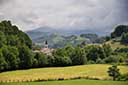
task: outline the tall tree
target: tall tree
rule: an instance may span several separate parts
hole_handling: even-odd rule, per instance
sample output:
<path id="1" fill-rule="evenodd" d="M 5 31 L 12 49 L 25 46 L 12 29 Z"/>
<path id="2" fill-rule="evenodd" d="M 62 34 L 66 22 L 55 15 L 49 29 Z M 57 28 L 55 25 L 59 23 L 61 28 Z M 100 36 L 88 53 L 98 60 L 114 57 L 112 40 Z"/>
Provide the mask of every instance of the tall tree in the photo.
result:
<path id="1" fill-rule="evenodd" d="M 104 59 L 106 56 L 103 48 L 101 47 L 103 46 L 97 45 L 90 45 L 88 46 L 85 47 L 86 54 L 87 52 L 87 57 L 88 61 L 92 61 L 96 62 L 96 60 L 100 58 L 100 59 Z"/>
<path id="2" fill-rule="evenodd" d="M 0 72 L 5 70 L 7 67 L 7 63 L 4 58 L 0 49 Z"/>
<path id="3" fill-rule="evenodd" d="M 66 49 L 60 48 L 62 49 L 57 49 L 57 50 L 53 52 L 53 55 L 55 59 L 55 64 L 54 62 L 55 66 L 67 66 L 72 64 L 70 63 L 72 63 L 70 58 L 67 54 L 65 50 Z"/>
<path id="4" fill-rule="evenodd" d="M 112 53 L 112 49 L 110 45 L 108 44 L 103 44 L 103 47 L 106 57 L 109 57 Z"/>
<path id="5" fill-rule="evenodd" d="M 42 53 L 36 53 L 35 58 L 37 59 L 38 63 L 38 67 L 43 67 L 48 65 L 48 60 L 46 55 Z"/>
<path id="6" fill-rule="evenodd" d="M 32 67 L 33 62 L 34 58 L 34 56 L 31 50 L 26 46 L 21 46 L 19 49 L 19 54 L 20 62 L 20 66 L 23 68 L 28 68 Z"/>
<path id="7" fill-rule="evenodd" d="M 5 59 L 8 65 L 8 69 L 17 69 L 19 66 L 19 56 L 18 58 L 19 53 L 17 48 L 15 47 L 9 46 L 6 46 L 2 47 L 2 52 Z"/>
<path id="8" fill-rule="evenodd" d="M 0 31 L 0 49 L 5 43 L 6 45 L 6 38 L 3 32 Z"/>
<path id="9" fill-rule="evenodd" d="M 79 47 L 76 47 L 71 57 L 72 63 L 74 65 L 82 65 L 87 63 L 86 53 L 85 53 L 84 49 L 78 46 Z"/>

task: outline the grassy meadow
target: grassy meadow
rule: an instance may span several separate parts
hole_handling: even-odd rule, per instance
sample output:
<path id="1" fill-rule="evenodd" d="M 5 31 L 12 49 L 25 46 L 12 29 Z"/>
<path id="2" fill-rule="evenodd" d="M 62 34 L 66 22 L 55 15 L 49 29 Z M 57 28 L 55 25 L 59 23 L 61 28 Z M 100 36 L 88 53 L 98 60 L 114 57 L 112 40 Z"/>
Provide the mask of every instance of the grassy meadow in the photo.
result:
<path id="1" fill-rule="evenodd" d="M 22 85 L 20 84 L 25 85 L 86 85 L 84 84 L 89 85 L 128 85 L 128 82 L 112 81 L 106 81 L 92 80 L 86 80 L 80 79 L 82 80 L 72 80 L 60 81 L 56 81 L 42 82 L 31 82 L 17 83 L 0 83 L 0 85 Z"/>
<path id="2" fill-rule="evenodd" d="M 0 82 L 25 82 L 40 81 L 61 80 L 78 79 L 94 79 L 107 80 L 112 79 L 108 76 L 107 72 L 108 68 L 109 67 L 112 65 L 100 64 L 93 64 L 91 65 L 83 65 L 79 66 L 63 67 L 57 67 L 43 68 L 39 68 L 24 70 L 20 70 L 4 72 L 0 73 Z M 120 72 L 123 73 L 128 73 L 128 67 L 126 66 L 119 66 Z"/>
<path id="3" fill-rule="evenodd" d="M 128 45 L 124 45 L 119 42 L 112 42 L 112 40 L 109 41 L 105 43 L 108 44 L 112 47 L 113 51 L 114 50 L 118 48 L 124 48 L 128 47 Z"/>

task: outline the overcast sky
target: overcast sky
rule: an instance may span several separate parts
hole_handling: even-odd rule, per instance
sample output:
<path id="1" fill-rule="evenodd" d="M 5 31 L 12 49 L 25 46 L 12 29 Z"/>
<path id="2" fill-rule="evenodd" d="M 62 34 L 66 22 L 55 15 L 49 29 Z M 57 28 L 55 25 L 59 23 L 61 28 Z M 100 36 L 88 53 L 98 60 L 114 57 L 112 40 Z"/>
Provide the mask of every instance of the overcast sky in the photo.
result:
<path id="1" fill-rule="evenodd" d="M 19 26 L 23 31 L 34 29 L 40 27 L 44 27 L 46 26 L 51 27 L 55 29 L 70 29 L 84 29 L 98 31 L 106 33 L 112 31 L 112 30 L 116 25 L 121 24 L 128 24 L 128 0 L 0 0 L 0 20 L 11 20 L 13 24 L 15 24 Z"/>

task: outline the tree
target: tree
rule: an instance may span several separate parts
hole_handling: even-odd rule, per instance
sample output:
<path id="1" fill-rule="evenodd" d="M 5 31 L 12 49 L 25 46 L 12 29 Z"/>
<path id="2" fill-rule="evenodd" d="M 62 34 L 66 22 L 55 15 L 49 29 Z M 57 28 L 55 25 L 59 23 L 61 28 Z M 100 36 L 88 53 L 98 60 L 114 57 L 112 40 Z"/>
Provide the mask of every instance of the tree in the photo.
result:
<path id="1" fill-rule="evenodd" d="M 128 33 L 123 33 L 121 40 L 121 43 L 126 44 L 128 44 Z"/>
<path id="2" fill-rule="evenodd" d="M 13 35 L 6 36 L 7 38 L 7 45 L 13 46 L 17 46 L 18 42 L 18 37 Z"/>
<path id="3" fill-rule="evenodd" d="M 128 26 L 126 25 L 120 25 L 116 27 L 114 31 L 114 32 L 111 33 L 111 36 L 112 38 L 119 37 L 124 33 L 128 33 Z"/>
<path id="4" fill-rule="evenodd" d="M 21 31 L 19 31 L 18 35 L 20 43 L 21 44 L 25 45 L 31 49 L 32 47 L 32 41 L 28 35 Z"/>
<path id="5" fill-rule="evenodd" d="M 108 75 L 114 79 L 112 80 L 116 80 L 120 75 L 119 68 L 118 70 L 117 65 L 113 65 L 113 66 L 108 68 Z"/>
<path id="6" fill-rule="evenodd" d="M 54 56 L 50 55 L 47 55 L 48 66 L 54 66 L 55 62 L 55 60 Z"/>
<path id="7" fill-rule="evenodd" d="M 28 68 L 32 67 L 34 58 L 34 56 L 31 50 L 26 46 L 21 46 L 19 49 L 19 54 L 20 62 L 20 66 L 23 68 Z"/>
<path id="8" fill-rule="evenodd" d="M 106 56 L 103 48 L 101 47 L 103 46 L 97 45 L 90 45 L 88 46 L 87 47 L 86 45 L 85 50 L 87 54 L 87 60 L 90 61 L 90 60 L 96 62 L 96 60 L 100 58 L 100 59 L 104 59 Z"/>
<path id="9" fill-rule="evenodd" d="M 55 66 L 68 66 L 72 64 L 72 62 L 69 56 L 68 56 L 66 51 L 64 50 L 66 49 L 60 48 L 62 49 L 57 49 L 57 50 L 53 52 L 53 55 L 55 59 L 55 64 L 54 62 Z"/>
<path id="10" fill-rule="evenodd" d="M 105 63 L 102 59 L 98 58 L 96 62 L 96 64 L 104 64 Z"/>
<path id="11" fill-rule="evenodd" d="M 71 57 L 75 49 L 72 45 L 68 45 L 64 47 L 64 51 L 65 50 L 67 55 L 70 57 Z"/>
<path id="12" fill-rule="evenodd" d="M 70 58 L 66 56 L 60 57 L 62 56 L 54 56 L 55 58 L 55 66 L 68 66 L 72 64 L 72 62 Z"/>
<path id="13" fill-rule="evenodd" d="M 4 58 L 1 51 L 0 52 L 0 72 L 5 70 L 7 66 L 7 63 Z"/>
<path id="14" fill-rule="evenodd" d="M 0 31 L 0 49 L 5 43 L 6 45 L 6 38 L 3 32 Z"/>
<path id="15" fill-rule="evenodd" d="M 46 55 L 42 53 L 36 53 L 35 58 L 37 59 L 38 63 L 38 67 L 44 67 L 48 65 L 48 60 Z"/>
<path id="16" fill-rule="evenodd" d="M 113 63 L 119 63 L 119 59 L 121 59 L 119 57 L 115 55 L 111 55 L 111 56 L 105 58 L 104 61 L 104 62 L 108 64 Z"/>
<path id="17" fill-rule="evenodd" d="M 110 45 L 108 44 L 103 44 L 103 47 L 106 57 L 109 57 L 112 53 L 112 49 Z"/>
<path id="18" fill-rule="evenodd" d="M 19 60 L 18 60 L 16 55 L 13 53 L 9 53 L 7 57 L 8 57 L 8 62 L 9 68 L 7 68 L 13 70 L 18 68 L 19 66 Z"/>
<path id="19" fill-rule="evenodd" d="M 105 36 L 104 39 L 105 37 L 105 41 L 108 41 L 112 38 L 109 36 Z"/>
<path id="20" fill-rule="evenodd" d="M 39 67 L 38 62 L 39 61 L 35 58 L 34 58 L 32 67 L 37 68 L 35 67 Z"/>
<path id="21" fill-rule="evenodd" d="M 72 64 L 75 65 L 82 65 L 87 63 L 87 61 L 86 54 L 84 49 L 78 46 L 78 48 L 77 46 L 73 52 L 72 57 L 71 55 Z"/>
<path id="22" fill-rule="evenodd" d="M 19 53 L 17 48 L 12 46 L 3 46 L 2 48 L 2 52 L 5 59 L 8 65 L 8 67 L 6 68 L 11 69 L 17 69 L 19 65 L 19 56 L 18 58 Z"/>

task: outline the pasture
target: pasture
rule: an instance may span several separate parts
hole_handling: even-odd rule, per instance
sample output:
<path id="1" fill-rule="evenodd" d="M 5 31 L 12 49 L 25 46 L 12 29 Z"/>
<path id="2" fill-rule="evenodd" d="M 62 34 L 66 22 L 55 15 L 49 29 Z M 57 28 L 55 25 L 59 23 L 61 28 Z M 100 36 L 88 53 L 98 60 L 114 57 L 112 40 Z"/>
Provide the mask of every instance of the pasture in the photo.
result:
<path id="1" fill-rule="evenodd" d="M 0 85 L 128 85 L 128 82 L 112 81 L 107 81 L 93 80 L 86 80 L 80 79 L 82 80 L 73 80 L 59 81 L 55 81 L 41 82 L 31 82 L 17 83 L 0 83 Z"/>
<path id="2" fill-rule="evenodd" d="M 108 80 L 112 79 L 108 76 L 107 72 L 108 68 L 109 67 L 112 65 L 100 64 L 94 64 L 90 65 L 83 65 L 79 66 L 63 67 L 55 67 L 43 68 L 39 68 L 24 70 L 20 70 L 4 72 L 0 73 L 0 82 L 24 82 L 41 81 L 46 81 L 61 80 L 65 80 L 82 79 L 93 79 L 97 80 L 95 79 L 102 80 Z M 128 67 L 126 66 L 119 66 L 121 74 L 122 73 L 128 73 Z"/>

